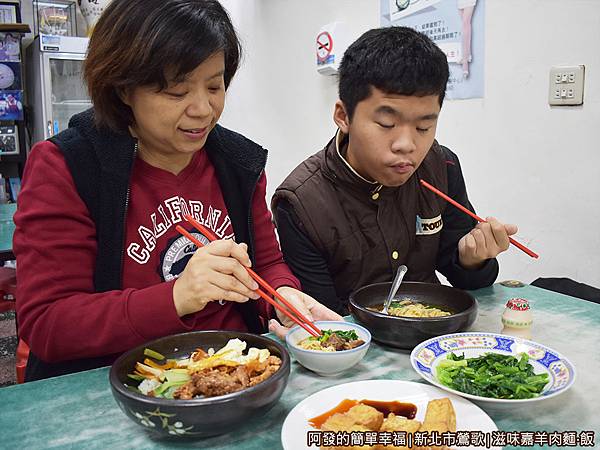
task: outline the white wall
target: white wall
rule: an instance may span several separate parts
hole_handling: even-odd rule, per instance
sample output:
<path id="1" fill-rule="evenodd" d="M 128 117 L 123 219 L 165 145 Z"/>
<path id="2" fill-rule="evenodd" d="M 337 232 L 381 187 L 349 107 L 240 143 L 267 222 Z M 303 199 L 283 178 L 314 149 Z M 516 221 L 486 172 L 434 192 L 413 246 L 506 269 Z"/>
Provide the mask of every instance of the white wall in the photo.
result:
<path id="1" fill-rule="evenodd" d="M 485 71 L 485 98 L 445 102 L 438 129 L 438 140 L 459 154 L 472 202 L 481 216 L 492 215 L 521 226 L 517 239 L 542 255 L 535 261 L 513 247 L 502 256 L 500 279 L 520 279 L 528 283 L 539 276 L 565 276 L 600 287 L 600 149 L 595 132 L 600 125 L 600 0 L 486 0 Z M 268 196 L 297 164 L 323 147 L 335 131 L 331 116 L 337 93 L 336 78 L 319 75 L 315 70 L 314 39 L 321 25 L 337 20 L 344 21 L 355 37 L 370 28 L 379 26 L 379 0 L 222 0 L 234 19 L 245 45 L 245 61 L 230 89 L 222 123 L 252 138 L 270 150 Z M 580 107 L 549 107 L 547 103 L 548 72 L 551 65 L 586 64 L 584 105 Z M 22 2 L 23 21 L 33 25 L 31 2 Z M 85 35 L 85 24 L 78 13 L 80 35 Z M 24 41 L 25 46 L 31 39 L 29 34 Z"/>
<path id="2" fill-rule="evenodd" d="M 335 20 L 345 21 L 353 35 L 352 40 L 368 29 L 377 26 L 379 22 L 379 0 L 221 0 L 229 11 L 239 31 L 244 45 L 245 59 L 229 90 L 226 108 L 221 122 L 257 141 L 270 150 L 268 166 L 269 196 L 290 171 L 305 158 L 321 149 L 333 135 L 336 129 L 332 120 L 333 106 L 337 98 L 336 78 L 323 76 L 316 73 L 315 38 L 321 26 Z"/>
<path id="3" fill-rule="evenodd" d="M 501 269 L 499 279 L 519 279 L 528 283 L 539 276 L 565 276 L 600 287 L 600 147 L 597 133 L 600 121 L 600 0 L 486 0 L 485 72 L 485 98 L 445 102 L 438 129 L 438 139 L 459 154 L 471 199 L 481 216 L 492 215 L 521 226 L 517 239 L 541 255 L 539 260 L 532 259 L 514 247 L 500 257 Z M 335 130 L 331 117 L 337 94 L 335 78 L 318 75 L 315 69 L 314 42 L 316 33 L 323 24 L 337 20 L 345 21 L 356 36 L 379 24 L 379 0 L 224 0 L 245 42 L 246 60 L 230 89 L 223 124 L 245 134 L 270 150 L 268 195 L 298 163 L 324 146 Z M 551 65 L 586 64 L 584 105 L 580 107 L 549 107 L 547 103 L 548 73 Z"/>
<path id="4" fill-rule="evenodd" d="M 514 278 L 531 281 L 539 276 L 564 276 L 600 287 L 600 149 L 597 132 L 600 125 L 600 0 L 488 0 L 486 14 L 486 79 L 485 98 L 478 100 L 448 102 L 441 120 L 439 134 L 440 140 L 459 152 L 472 201 L 483 215 L 496 214 L 504 220 L 520 224 L 518 239 L 541 255 L 538 261 L 513 248 L 501 257 L 501 278 Z M 586 64 L 584 105 L 580 107 L 549 107 L 547 103 L 549 66 Z"/>

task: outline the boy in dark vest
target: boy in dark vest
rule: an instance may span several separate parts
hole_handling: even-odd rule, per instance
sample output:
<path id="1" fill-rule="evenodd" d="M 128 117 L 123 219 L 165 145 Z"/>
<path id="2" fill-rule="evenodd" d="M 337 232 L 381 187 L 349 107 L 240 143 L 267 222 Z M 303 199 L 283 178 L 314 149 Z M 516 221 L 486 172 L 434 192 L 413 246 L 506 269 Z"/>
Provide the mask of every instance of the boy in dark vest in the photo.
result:
<path id="1" fill-rule="evenodd" d="M 405 280 L 439 283 L 435 270 L 442 273 L 453 286 L 470 290 L 493 284 L 498 274 L 497 255 L 508 248 L 510 235 L 516 233 L 518 227 L 502 223 L 491 217 L 480 224 L 420 185 L 419 179 L 425 180 L 472 210 L 457 156 L 435 140 L 436 125 L 444 97 L 449 72 L 445 54 L 425 35 L 406 27 L 390 27 L 367 31 L 345 51 L 339 73 L 339 99 L 336 103 L 333 118 L 339 130 L 325 148 L 299 165 L 275 191 L 272 206 L 285 259 L 308 293 L 339 313 L 346 314 L 349 293 L 367 284 L 391 281 L 398 266 L 404 264 L 409 268 Z"/>

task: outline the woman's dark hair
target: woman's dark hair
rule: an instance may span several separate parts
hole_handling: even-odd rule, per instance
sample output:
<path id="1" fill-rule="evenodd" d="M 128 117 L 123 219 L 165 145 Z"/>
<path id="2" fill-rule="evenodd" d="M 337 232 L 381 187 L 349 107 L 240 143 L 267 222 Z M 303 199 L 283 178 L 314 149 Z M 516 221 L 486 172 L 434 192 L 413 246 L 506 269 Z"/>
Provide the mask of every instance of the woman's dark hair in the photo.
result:
<path id="1" fill-rule="evenodd" d="M 339 70 L 339 96 L 345 107 L 350 120 L 358 103 L 370 96 L 372 86 L 386 93 L 411 96 L 439 95 L 439 105 L 442 106 L 449 74 L 447 59 L 444 53 L 425 35 L 407 27 L 386 27 L 367 31 L 345 51 Z"/>
<path id="2" fill-rule="evenodd" d="M 88 53 L 84 66 L 84 78 L 94 106 L 97 125 L 123 131 L 134 121 L 131 109 L 122 101 L 120 96 L 125 90 L 143 86 L 156 86 L 158 91 L 166 88 L 170 81 L 179 82 L 205 60 L 217 52 L 223 51 L 225 60 L 224 80 L 226 89 L 237 70 L 241 56 L 241 46 L 230 18 L 219 2 L 215 0 L 113 0 L 97 22 L 89 42 Z"/>

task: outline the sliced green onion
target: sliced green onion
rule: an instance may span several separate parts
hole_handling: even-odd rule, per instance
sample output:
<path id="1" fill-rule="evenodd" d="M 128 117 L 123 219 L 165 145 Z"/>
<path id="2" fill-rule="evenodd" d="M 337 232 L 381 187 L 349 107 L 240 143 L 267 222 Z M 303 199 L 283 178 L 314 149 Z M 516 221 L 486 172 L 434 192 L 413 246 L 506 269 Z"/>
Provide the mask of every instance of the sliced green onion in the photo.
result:
<path id="1" fill-rule="evenodd" d="M 148 348 L 145 348 L 144 351 L 144 355 L 158 360 L 162 360 L 165 359 L 165 356 L 155 351 Z"/>
<path id="2" fill-rule="evenodd" d="M 162 396 L 162 395 L 165 391 L 171 387 L 179 387 L 184 385 L 188 382 L 186 381 L 169 381 L 162 383 L 158 388 L 154 389 L 154 394 L 157 396 Z"/>
<path id="3" fill-rule="evenodd" d="M 132 379 L 137 381 L 141 381 L 145 379 L 143 376 L 135 374 L 127 374 L 128 377 Z"/>

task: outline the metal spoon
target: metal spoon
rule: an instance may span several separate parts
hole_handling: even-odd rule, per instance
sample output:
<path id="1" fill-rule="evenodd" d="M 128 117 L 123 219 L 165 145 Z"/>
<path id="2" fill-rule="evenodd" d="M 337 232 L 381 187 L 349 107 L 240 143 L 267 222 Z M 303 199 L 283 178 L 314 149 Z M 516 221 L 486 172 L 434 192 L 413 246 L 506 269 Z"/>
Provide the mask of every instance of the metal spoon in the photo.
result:
<path id="1" fill-rule="evenodd" d="M 406 265 L 402 265 L 398 267 L 397 272 L 387 299 L 381 312 L 384 314 L 388 314 L 388 309 L 398 290 L 400 286 L 404 276 L 408 270 Z"/>

